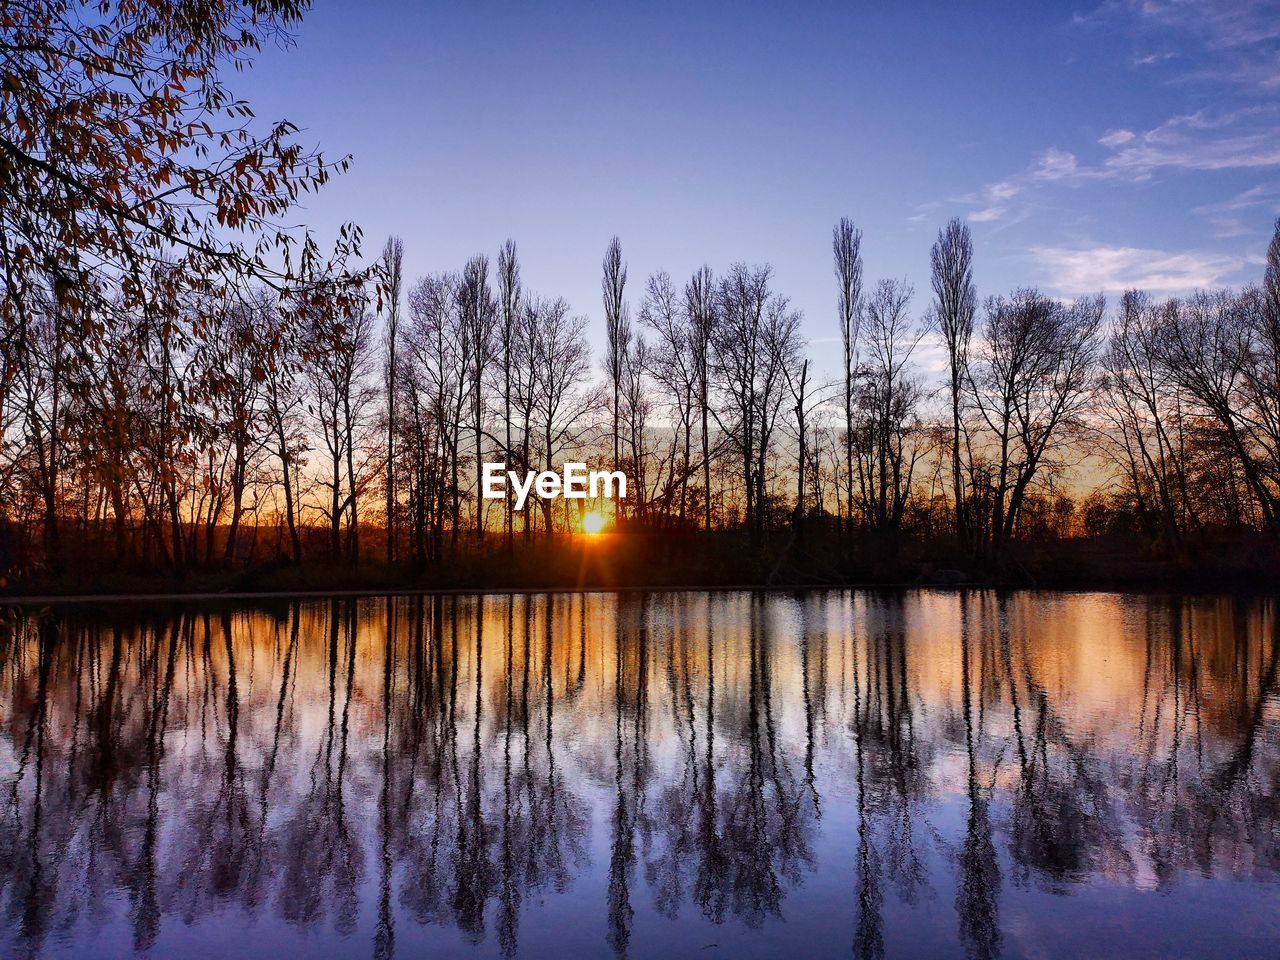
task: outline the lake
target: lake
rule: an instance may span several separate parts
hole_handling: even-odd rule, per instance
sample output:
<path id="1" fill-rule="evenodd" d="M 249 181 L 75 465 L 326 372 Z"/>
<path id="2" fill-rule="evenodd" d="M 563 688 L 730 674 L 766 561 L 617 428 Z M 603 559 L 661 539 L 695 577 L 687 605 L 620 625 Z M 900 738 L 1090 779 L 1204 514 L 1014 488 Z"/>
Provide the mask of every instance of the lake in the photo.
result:
<path id="1" fill-rule="evenodd" d="M 1275 957 L 1280 950 L 1280 623 L 1273 599 L 925 590 L 440 596 L 288 601 L 71 605 L 4 609 L 0 626 L 0 956 L 27 957 L 714 957 Z"/>

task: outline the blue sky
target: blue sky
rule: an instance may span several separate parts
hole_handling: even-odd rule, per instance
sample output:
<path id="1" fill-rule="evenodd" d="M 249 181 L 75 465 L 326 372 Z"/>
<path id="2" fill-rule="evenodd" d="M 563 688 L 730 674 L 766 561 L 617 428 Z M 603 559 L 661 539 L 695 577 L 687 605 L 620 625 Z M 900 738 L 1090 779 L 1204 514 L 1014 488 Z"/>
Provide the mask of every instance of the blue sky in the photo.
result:
<path id="1" fill-rule="evenodd" d="M 255 69 L 232 82 L 264 121 L 287 118 L 302 126 L 304 142 L 355 158 L 352 166 L 293 218 L 329 236 L 344 219 L 360 223 L 371 255 L 390 232 L 404 237 L 409 277 L 459 266 L 473 252 L 494 254 L 508 235 L 518 241 L 528 288 L 564 297 L 600 331 L 599 263 L 609 237 L 619 234 L 630 269 L 633 310 L 648 273 L 664 268 L 680 281 L 704 262 L 719 270 L 738 260 L 773 264 L 776 284 L 805 314 L 805 332 L 817 343 L 836 334 L 829 231 L 840 216 L 850 215 L 863 230 L 867 278 L 904 277 L 915 285 L 917 313 L 928 305 L 928 251 L 938 228 L 950 216 L 966 217 L 974 230 L 978 289 L 983 296 L 1030 284 L 1061 297 L 1140 285 L 1160 295 L 1255 279 L 1280 202 L 1280 2 L 1150 2 L 879 4 L 562 4 L 318 2 L 296 32 L 296 47 L 264 50 Z"/>

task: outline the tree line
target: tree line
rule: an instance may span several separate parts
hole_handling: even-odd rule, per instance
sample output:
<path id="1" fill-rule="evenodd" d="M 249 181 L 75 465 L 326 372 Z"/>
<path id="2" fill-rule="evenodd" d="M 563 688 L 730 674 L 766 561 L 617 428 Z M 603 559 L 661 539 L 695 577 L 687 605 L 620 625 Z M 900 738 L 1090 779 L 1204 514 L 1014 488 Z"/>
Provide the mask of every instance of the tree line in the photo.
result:
<path id="1" fill-rule="evenodd" d="M 974 243 L 962 221 L 947 223 L 931 250 L 931 300 L 921 311 L 903 280 L 863 281 L 861 231 L 842 218 L 831 241 L 841 368 L 827 382 L 819 379 L 795 309 L 765 266 L 700 267 L 681 283 L 660 270 L 633 291 L 619 239 L 610 240 L 600 266 L 606 349 L 595 376 L 586 316 L 526 285 L 515 242 L 447 271 L 405 281 L 402 242 L 392 237 L 360 287 L 323 306 L 294 304 L 262 284 L 231 299 L 195 295 L 170 324 L 120 310 L 95 335 L 102 348 L 86 354 L 51 291 L 24 301 L 27 324 L 5 361 L 3 512 L 23 563 L 58 564 L 67 538 L 102 541 L 119 563 L 183 569 L 285 559 L 439 561 L 486 540 L 507 545 L 574 531 L 584 506 L 574 501 L 533 500 L 527 509 L 479 498 L 478 464 L 500 460 L 519 470 L 556 469 L 569 458 L 627 472 L 630 498 L 609 505 L 622 528 L 657 530 L 739 529 L 752 546 L 822 528 L 848 541 L 946 535 L 972 556 L 997 556 L 1007 542 L 1024 535 L 1139 529 L 1175 548 L 1213 529 L 1275 527 L 1280 517 L 1280 232 L 1272 242 L 1262 285 L 1161 301 L 1131 290 L 1110 315 L 1101 295 L 1064 302 L 1029 288 L 979 300 L 973 280 Z M 946 358 L 940 378 L 926 378 L 918 361 L 926 337 Z M 1082 504 L 1073 501 L 1072 470 L 1098 478 Z"/>

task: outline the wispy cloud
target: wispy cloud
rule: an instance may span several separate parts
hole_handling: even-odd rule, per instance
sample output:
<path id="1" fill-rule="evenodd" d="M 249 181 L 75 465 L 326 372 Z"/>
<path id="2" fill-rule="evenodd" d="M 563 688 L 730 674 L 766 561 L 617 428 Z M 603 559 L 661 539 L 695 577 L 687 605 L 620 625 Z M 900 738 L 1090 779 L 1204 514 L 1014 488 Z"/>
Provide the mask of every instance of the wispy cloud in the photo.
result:
<path id="1" fill-rule="evenodd" d="M 1157 169 L 1210 170 L 1242 169 L 1280 166 L 1280 117 L 1275 109 L 1259 107 L 1218 114 L 1202 111 L 1174 116 L 1139 135 L 1127 130 L 1114 130 L 1102 137 L 1098 142 L 1110 152 L 1096 169 L 1080 169 L 1081 175 L 1148 179 Z"/>
<path id="2" fill-rule="evenodd" d="M 1155 127 L 1139 132 L 1125 128 L 1110 129 L 1096 141 L 1103 151 L 1090 162 L 1084 162 L 1076 154 L 1055 146 L 1044 150 L 1025 170 L 984 186 L 980 191 L 957 199 L 976 209 L 968 218 L 975 222 L 989 222 L 1006 218 L 1015 210 L 1012 201 L 1048 184 L 1070 186 L 1099 181 L 1148 181 L 1158 172 L 1243 170 L 1280 167 L 1280 110 L 1267 107 L 1255 107 L 1215 114 L 1205 111 L 1175 115 Z"/>
<path id="3" fill-rule="evenodd" d="M 1183 79 L 1230 83 L 1262 93 L 1280 88 L 1280 6 L 1273 0 L 1112 0 L 1099 6 L 1092 14 L 1076 18 L 1078 22 L 1118 25 L 1130 31 L 1139 50 L 1133 61 L 1136 65 L 1145 67 L 1170 61 Z M 1194 52 L 1194 56 L 1176 56 L 1166 49 L 1169 43 Z"/>
<path id="4" fill-rule="evenodd" d="M 1053 181 L 1072 178 L 1080 172 L 1076 156 L 1069 152 L 1051 146 L 1042 154 L 1031 173 L 1032 179 L 1043 181 Z"/>
<path id="5" fill-rule="evenodd" d="M 1280 39 L 1280 20 L 1274 0 L 1200 0 L 1194 3 L 1183 0 L 1131 0 L 1128 6 L 1147 22 L 1196 33 L 1213 49 L 1236 49 L 1255 46 Z"/>
<path id="6" fill-rule="evenodd" d="M 977 223 L 998 221 L 1006 214 L 1007 210 L 1005 207 L 994 206 L 982 209 L 969 214 L 968 220 Z"/>
<path id="7" fill-rule="evenodd" d="M 1214 229 L 1214 237 L 1229 238 L 1251 235 L 1257 232 L 1244 223 L 1244 214 L 1261 210 L 1273 215 L 1280 215 L 1280 183 L 1263 183 L 1241 192 L 1224 201 L 1194 207 L 1194 212 L 1205 217 Z"/>
<path id="8" fill-rule="evenodd" d="M 1049 144 L 1022 168 L 954 200 L 969 210 L 968 220 L 1004 228 L 1041 210 L 1062 209 L 1060 191 L 1092 184 L 1141 184 L 1182 174 L 1231 171 L 1256 171 L 1266 175 L 1280 166 L 1280 0 L 1105 0 L 1091 12 L 1074 17 L 1080 25 L 1130 35 L 1135 47 L 1130 69 L 1154 81 L 1177 81 L 1187 93 L 1187 109 L 1167 114 L 1159 123 L 1146 116 L 1141 123 L 1112 115 L 1090 142 L 1065 140 Z M 1205 210 L 1217 238 L 1245 236 L 1251 216 Z M 1203 92 L 1188 80 L 1226 82 L 1231 88 L 1214 90 L 1215 109 L 1205 109 Z"/>
<path id="9" fill-rule="evenodd" d="M 1176 294 L 1224 285 L 1227 279 L 1251 262 L 1249 258 L 1211 252 L 1172 252 L 1150 248 L 1099 246 L 1073 248 L 1050 246 L 1032 246 L 1030 253 L 1051 292 L 1067 296 L 1100 292 L 1115 294 L 1134 288 L 1162 294 Z"/>
<path id="10" fill-rule="evenodd" d="M 1057 148 L 1048 148 L 1028 169 L 1007 178 L 985 185 L 980 191 L 956 198 L 956 202 L 977 208 L 967 216 L 970 221 L 979 223 L 1000 221 L 1009 217 L 1014 211 L 1012 202 L 1025 193 L 1029 187 L 1038 182 L 1048 182 L 1071 179 L 1078 174 L 1078 161 L 1074 154 Z"/>
<path id="11" fill-rule="evenodd" d="M 1107 132 L 1098 142 L 1109 148 L 1117 148 L 1131 142 L 1136 139 L 1136 135 L 1133 131 L 1125 129 L 1118 129 Z"/>

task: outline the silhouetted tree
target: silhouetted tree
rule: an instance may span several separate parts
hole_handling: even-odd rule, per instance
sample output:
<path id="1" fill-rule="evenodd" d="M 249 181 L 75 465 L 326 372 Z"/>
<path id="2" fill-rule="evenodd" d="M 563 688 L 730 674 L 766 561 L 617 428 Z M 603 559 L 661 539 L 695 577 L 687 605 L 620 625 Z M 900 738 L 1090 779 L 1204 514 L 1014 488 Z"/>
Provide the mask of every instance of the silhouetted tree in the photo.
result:
<path id="1" fill-rule="evenodd" d="M 508 239 L 500 252 L 498 260 L 499 304 L 500 315 L 499 344 L 502 371 L 503 423 L 505 441 L 503 455 L 504 461 L 510 463 L 513 454 L 512 417 L 512 400 L 514 356 L 522 296 L 519 264 L 515 241 Z M 504 509 L 504 528 L 506 545 L 510 548 L 513 536 L 513 511 L 512 492 L 508 489 Z"/>
<path id="2" fill-rule="evenodd" d="M 724 400 L 723 412 L 716 418 L 738 453 L 747 528 L 754 546 L 762 543 L 765 526 L 766 473 L 785 384 L 782 365 L 795 355 L 800 315 L 791 309 L 786 298 L 769 290 L 770 268 L 735 264 L 721 281 L 718 293 L 719 322 L 713 336 L 713 360 L 718 389 Z"/>
<path id="3" fill-rule="evenodd" d="M 968 227 L 958 219 L 953 219 L 940 231 L 931 251 L 931 281 L 935 299 L 933 318 L 947 350 L 951 417 L 951 441 L 950 445 L 954 520 L 956 532 L 962 549 L 968 548 L 971 535 L 965 507 L 965 482 L 962 472 L 962 400 L 977 298 L 972 276 L 973 247 Z"/>
<path id="4" fill-rule="evenodd" d="M 482 438 L 484 431 L 484 373 L 493 355 L 496 314 L 496 306 L 490 290 L 488 274 L 489 265 L 487 257 L 477 256 L 469 260 L 464 268 L 459 294 L 459 306 L 467 339 L 470 345 L 469 386 L 475 454 L 474 467 L 477 475 L 476 492 L 475 525 L 477 537 L 484 537 L 484 512 L 479 495 L 479 479 L 483 461 L 482 450 Z"/>
<path id="5" fill-rule="evenodd" d="M 381 262 L 383 291 L 381 298 L 386 311 L 385 344 L 386 359 L 383 386 L 386 422 L 385 444 L 386 530 L 386 561 L 391 564 L 397 557 L 397 535 L 396 438 L 398 363 L 400 312 L 403 293 L 403 241 L 395 236 L 388 238 L 383 250 Z"/>
<path id="6" fill-rule="evenodd" d="M 926 438 L 917 412 L 923 390 L 907 367 L 923 333 L 912 322 L 908 308 L 913 291 L 906 282 L 881 281 L 867 303 L 863 334 L 868 359 L 859 367 L 854 428 L 855 471 L 859 486 L 855 494 L 866 524 L 879 531 L 896 532 L 901 526 L 912 490 L 916 465 L 926 452 Z"/>
<path id="7" fill-rule="evenodd" d="M 619 422 L 621 385 L 631 337 L 629 313 L 625 299 L 626 267 L 622 259 L 620 243 L 616 235 L 608 245 L 603 262 L 602 293 L 605 317 L 607 346 L 606 369 L 612 391 L 613 443 L 612 469 L 618 469 L 620 461 L 620 445 Z"/>
<path id="8" fill-rule="evenodd" d="M 849 530 L 852 530 L 854 467 L 853 436 L 854 432 L 855 379 L 857 371 L 857 352 L 863 304 L 862 299 L 862 280 L 861 233 L 848 218 L 841 218 L 833 233 L 833 250 L 838 288 L 838 310 L 842 349 L 844 389 L 843 400 L 845 423 L 845 501 Z"/>
<path id="9" fill-rule="evenodd" d="M 704 510 L 704 530 L 710 530 L 712 522 L 711 459 L 710 432 L 710 394 L 712 343 L 717 320 L 716 287 L 711 269 L 705 266 L 695 273 L 685 288 L 685 306 L 690 329 L 690 343 L 695 376 L 701 433 Z"/>
<path id="10" fill-rule="evenodd" d="M 1060 453 L 1064 431 L 1071 429 L 1086 406 L 1098 351 L 1097 334 L 1105 310 L 1102 297 L 1085 298 L 1066 305 L 1032 290 L 1019 290 L 1009 298 L 988 298 L 982 337 L 982 358 L 969 364 L 970 386 L 990 457 L 989 476 L 980 495 L 984 502 L 984 543 L 996 552 L 1013 536 L 1031 485 Z"/>

